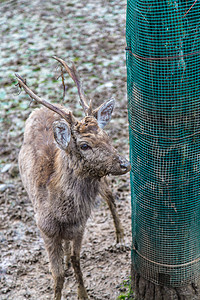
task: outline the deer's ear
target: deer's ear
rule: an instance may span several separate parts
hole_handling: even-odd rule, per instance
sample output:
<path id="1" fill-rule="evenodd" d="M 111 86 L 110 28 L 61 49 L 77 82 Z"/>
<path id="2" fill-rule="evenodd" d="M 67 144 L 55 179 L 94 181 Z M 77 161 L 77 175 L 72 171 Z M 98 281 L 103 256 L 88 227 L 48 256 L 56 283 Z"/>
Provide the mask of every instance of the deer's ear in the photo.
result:
<path id="1" fill-rule="evenodd" d="M 109 121 L 110 121 L 111 117 L 114 107 L 115 103 L 115 99 L 113 98 L 108 101 L 102 104 L 99 108 L 97 112 L 97 118 L 98 124 L 100 128 L 104 128 Z"/>
<path id="2" fill-rule="evenodd" d="M 64 121 L 56 121 L 54 122 L 53 123 L 53 129 L 54 137 L 60 149 L 61 148 L 62 150 L 66 150 L 69 144 L 71 137 L 71 133 L 69 125 Z"/>

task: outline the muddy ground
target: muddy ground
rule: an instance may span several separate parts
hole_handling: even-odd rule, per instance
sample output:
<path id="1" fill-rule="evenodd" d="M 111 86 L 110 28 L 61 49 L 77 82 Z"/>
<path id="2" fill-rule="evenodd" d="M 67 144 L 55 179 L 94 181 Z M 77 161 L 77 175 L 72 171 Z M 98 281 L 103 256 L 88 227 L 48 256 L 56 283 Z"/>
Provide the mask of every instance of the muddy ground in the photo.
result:
<path id="1" fill-rule="evenodd" d="M 0 212 L 1 220 L 0 227 L 1 255 L 0 276 L 0 300 L 22 300 L 26 299 L 37 300 L 52 299 L 52 281 L 48 266 L 48 258 L 39 232 L 35 223 L 33 209 L 20 180 L 17 163 L 18 152 L 22 143 L 24 122 L 36 105 L 31 103 L 23 91 L 20 95 L 15 87 L 16 81 L 14 77 L 15 72 L 26 78 L 29 85 L 41 96 L 49 100 L 63 103 L 76 113 L 76 117 L 81 117 L 82 113 L 78 100 L 77 92 L 71 79 L 65 76 L 66 90 L 66 95 L 63 101 L 62 83 L 61 79 L 56 80 L 59 75 L 59 69 L 51 56 L 56 55 L 68 61 L 74 61 L 82 78 L 84 89 L 97 105 L 114 96 L 117 102 L 112 121 L 106 129 L 111 137 L 116 148 L 128 158 L 128 132 L 126 86 L 125 43 L 125 31 L 126 1 L 107 0 L 68 0 L 64 1 L 48 0 L 0 1 L 1 54 L 0 59 L 0 170 Z M 86 286 L 91 299 L 100 300 L 108 299 L 115 300 L 123 290 L 123 282 L 129 279 L 130 269 L 131 221 L 129 174 L 119 177 L 109 177 L 116 199 L 117 208 L 125 231 L 125 248 L 115 245 L 115 236 L 113 223 L 107 205 L 99 199 L 92 215 L 87 224 L 81 254 L 81 263 Z M 66 279 L 63 294 L 63 299 L 76 300 L 76 282 L 71 268 Z"/>

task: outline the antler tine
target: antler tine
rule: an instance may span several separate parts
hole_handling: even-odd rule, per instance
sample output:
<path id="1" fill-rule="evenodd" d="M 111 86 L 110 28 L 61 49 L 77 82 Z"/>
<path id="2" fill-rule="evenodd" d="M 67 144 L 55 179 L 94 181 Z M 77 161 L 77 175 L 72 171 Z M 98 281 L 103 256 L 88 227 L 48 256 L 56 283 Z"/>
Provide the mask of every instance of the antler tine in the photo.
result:
<path id="1" fill-rule="evenodd" d="M 77 87 L 80 100 L 81 105 L 83 108 L 85 114 L 88 115 L 88 111 L 89 107 L 87 103 L 86 97 L 82 89 L 81 81 L 75 66 L 73 62 L 72 67 L 71 69 L 68 65 L 67 65 L 65 61 L 55 56 L 52 57 L 63 65 L 63 66 L 75 83 Z"/>
<path id="2" fill-rule="evenodd" d="M 71 112 L 67 113 L 61 109 L 55 106 L 43 99 L 42 99 L 35 94 L 27 85 L 26 82 L 20 75 L 16 74 L 14 75 L 17 77 L 18 83 L 20 88 L 23 87 L 24 91 L 33 99 L 38 103 L 42 104 L 43 105 L 53 111 L 57 113 L 58 114 L 69 123 L 71 124 L 76 121 L 75 120 Z"/>

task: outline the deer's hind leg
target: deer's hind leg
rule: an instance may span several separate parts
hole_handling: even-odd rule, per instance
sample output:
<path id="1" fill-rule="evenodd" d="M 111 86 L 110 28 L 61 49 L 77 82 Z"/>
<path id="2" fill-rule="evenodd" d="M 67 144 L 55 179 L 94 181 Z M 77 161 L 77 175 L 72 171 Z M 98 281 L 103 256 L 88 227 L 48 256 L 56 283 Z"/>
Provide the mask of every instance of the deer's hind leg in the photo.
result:
<path id="1" fill-rule="evenodd" d="M 124 231 L 116 208 L 115 199 L 111 190 L 108 184 L 108 182 L 105 178 L 101 180 L 101 186 L 99 190 L 99 192 L 102 198 L 106 201 L 111 212 L 114 223 L 116 235 L 116 242 L 118 243 L 122 243 L 123 245 L 124 239 Z"/>
<path id="2" fill-rule="evenodd" d="M 43 237 L 45 244 L 46 249 L 48 253 L 50 265 L 50 270 L 51 270 L 54 281 L 54 300 L 61 300 L 61 295 L 63 287 L 64 281 L 64 276 L 63 257 L 63 253 L 62 242 L 61 238 L 57 236 L 53 237 L 50 238 L 43 234 Z"/>
<path id="3" fill-rule="evenodd" d="M 73 246 L 71 259 L 73 267 L 78 285 L 78 299 L 83 300 L 88 300 L 89 298 L 83 282 L 83 277 L 80 265 L 80 257 L 81 245 L 83 236 L 83 232 L 79 232 L 76 237 L 73 241 Z"/>

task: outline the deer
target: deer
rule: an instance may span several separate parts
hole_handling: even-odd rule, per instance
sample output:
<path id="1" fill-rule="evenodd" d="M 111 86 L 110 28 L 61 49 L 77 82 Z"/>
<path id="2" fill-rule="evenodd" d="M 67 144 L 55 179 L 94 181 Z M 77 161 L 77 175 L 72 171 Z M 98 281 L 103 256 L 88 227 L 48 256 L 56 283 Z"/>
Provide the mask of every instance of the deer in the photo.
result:
<path id="1" fill-rule="evenodd" d="M 52 57 L 57 60 L 73 80 L 77 87 L 80 100 L 85 116 L 80 121 L 62 104 L 52 104 L 36 95 L 28 86 L 26 82 L 20 75 L 16 74 L 19 86 L 34 100 L 43 106 L 34 110 L 26 120 L 23 143 L 19 153 L 19 168 L 22 181 L 29 198 L 33 205 L 37 225 L 41 233 L 48 254 L 51 274 L 54 280 L 54 300 L 60 300 L 67 268 L 71 261 L 78 287 L 78 299 L 83 300 L 90 299 L 84 284 L 80 263 L 80 254 L 84 231 L 87 222 L 95 203 L 95 199 L 99 193 L 106 200 L 111 211 L 116 229 L 117 243 L 123 236 L 123 230 L 115 206 L 114 197 L 106 179 L 106 175 L 121 175 L 130 171 L 131 167 L 129 161 L 118 153 L 116 149 L 112 146 L 110 138 L 103 129 L 110 120 L 116 100 L 112 98 L 93 110 L 92 101 L 88 102 L 82 87 L 81 80 L 74 64 L 70 68 L 62 58 Z"/>

